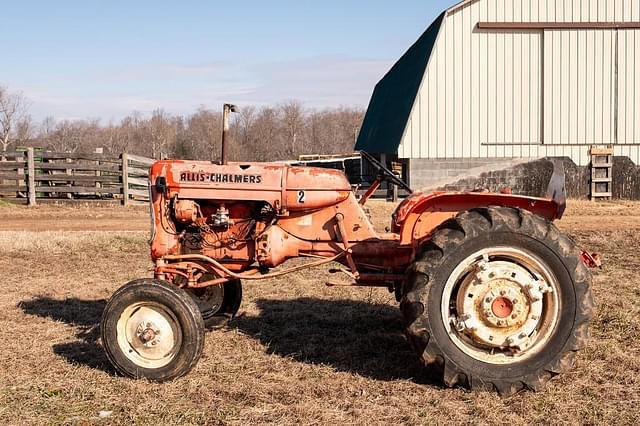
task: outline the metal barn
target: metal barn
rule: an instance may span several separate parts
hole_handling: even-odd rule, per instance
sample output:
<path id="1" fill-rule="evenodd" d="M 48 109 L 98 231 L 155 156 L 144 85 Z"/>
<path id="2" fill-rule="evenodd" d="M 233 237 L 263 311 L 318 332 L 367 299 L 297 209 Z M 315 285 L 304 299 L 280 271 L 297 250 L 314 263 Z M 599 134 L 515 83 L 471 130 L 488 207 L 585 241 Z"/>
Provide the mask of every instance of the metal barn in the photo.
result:
<path id="1" fill-rule="evenodd" d="M 403 159 L 408 167 L 408 179 L 415 188 L 444 176 L 454 176 L 463 169 L 500 162 L 515 158 L 568 157 L 578 166 L 588 166 L 591 161 L 590 149 L 594 146 L 612 146 L 614 156 L 627 158 L 640 166 L 640 72 L 640 2 L 636 0 L 466 0 L 444 11 L 376 86 L 357 143 L 356 148 Z"/>

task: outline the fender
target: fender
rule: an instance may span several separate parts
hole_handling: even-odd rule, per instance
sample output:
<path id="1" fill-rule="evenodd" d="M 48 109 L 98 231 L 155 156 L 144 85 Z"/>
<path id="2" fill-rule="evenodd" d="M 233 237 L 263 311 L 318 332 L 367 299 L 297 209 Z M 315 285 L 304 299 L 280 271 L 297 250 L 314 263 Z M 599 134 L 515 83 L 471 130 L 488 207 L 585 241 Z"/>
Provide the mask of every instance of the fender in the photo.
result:
<path id="1" fill-rule="evenodd" d="M 455 217 L 458 213 L 480 207 L 497 206 L 518 208 L 526 210 L 552 221 L 561 218 L 565 207 L 563 203 L 551 199 L 494 193 L 482 193 L 437 192 L 429 194 L 414 193 L 400 204 L 393 214 L 392 231 L 400 234 L 400 245 L 412 245 L 430 235 L 432 231 L 448 219 Z"/>

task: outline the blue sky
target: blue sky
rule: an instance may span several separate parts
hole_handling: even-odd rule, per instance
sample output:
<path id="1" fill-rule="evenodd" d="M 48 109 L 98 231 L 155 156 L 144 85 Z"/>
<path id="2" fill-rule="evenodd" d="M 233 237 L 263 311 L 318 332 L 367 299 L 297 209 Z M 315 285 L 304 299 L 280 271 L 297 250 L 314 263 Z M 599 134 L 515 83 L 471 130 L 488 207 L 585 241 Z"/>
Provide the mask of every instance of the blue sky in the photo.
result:
<path id="1" fill-rule="evenodd" d="M 32 102 L 31 113 L 36 121 L 50 115 L 59 119 L 100 118 L 105 122 L 118 119 L 134 111 L 146 113 L 158 107 L 177 114 L 187 114 L 202 106 L 218 109 L 224 100 L 242 104 L 266 105 L 297 98 L 308 107 L 366 106 L 375 83 L 419 36 L 439 13 L 456 1 L 430 0 L 385 1 L 381 0 L 265 1 L 250 0 L 230 1 L 120 1 L 35 1 L 24 0 L 4 3 L 1 9 L 0 40 L 4 40 L 0 72 L 0 84 L 24 93 Z"/>

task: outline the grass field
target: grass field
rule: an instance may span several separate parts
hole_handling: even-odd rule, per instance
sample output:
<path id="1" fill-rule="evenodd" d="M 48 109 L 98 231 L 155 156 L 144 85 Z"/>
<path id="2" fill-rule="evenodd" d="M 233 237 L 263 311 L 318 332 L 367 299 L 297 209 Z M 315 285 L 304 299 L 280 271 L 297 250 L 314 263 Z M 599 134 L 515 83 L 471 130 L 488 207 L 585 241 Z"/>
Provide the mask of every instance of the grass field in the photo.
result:
<path id="1" fill-rule="evenodd" d="M 191 374 L 174 382 L 161 385 L 126 379 L 115 375 L 100 346 L 97 327 L 106 298 L 128 280 L 151 275 L 146 241 L 148 221 L 146 209 L 67 207 L 26 208 L 0 204 L 0 270 L 4 289 L 0 296 L 0 424 L 131 424 L 259 424 L 263 423 L 348 424 L 445 424 L 456 423 L 501 424 L 639 424 L 640 414 L 640 203 L 597 204 L 574 202 L 560 226 L 587 248 L 605 255 L 604 269 L 595 272 L 594 291 L 599 310 L 592 327 L 593 341 L 579 356 L 575 370 L 554 380 L 543 393 L 522 393 L 509 398 L 442 387 L 422 369 L 403 336 L 401 317 L 393 296 L 383 289 L 326 288 L 327 271 L 305 271 L 279 280 L 247 284 L 240 315 L 227 330 L 208 333 L 202 360 Z M 371 208 L 377 227 L 384 227 L 394 206 L 374 202 Z M 98 418 L 99 411 L 111 411 L 109 418 Z"/>

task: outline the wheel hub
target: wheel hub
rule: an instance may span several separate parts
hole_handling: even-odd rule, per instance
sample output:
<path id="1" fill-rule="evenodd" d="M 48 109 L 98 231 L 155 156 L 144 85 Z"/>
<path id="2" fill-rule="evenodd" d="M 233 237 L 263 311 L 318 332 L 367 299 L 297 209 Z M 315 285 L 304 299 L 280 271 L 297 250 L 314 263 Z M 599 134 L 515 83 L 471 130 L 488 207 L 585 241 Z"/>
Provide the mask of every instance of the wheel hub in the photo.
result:
<path id="1" fill-rule="evenodd" d="M 194 301 L 198 306 L 205 319 L 215 315 L 221 308 L 224 302 L 224 286 L 220 285 L 215 285 L 200 289 L 190 290 Z M 210 274 L 206 279 L 215 279 Z"/>
<path id="2" fill-rule="evenodd" d="M 513 309 L 513 304 L 510 300 L 502 296 L 495 299 L 494 300 L 491 306 L 491 310 L 494 315 L 499 318 L 503 319 L 508 317 L 512 315 Z"/>
<path id="3" fill-rule="evenodd" d="M 118 342 L 124 354 L 138 365 L 148 368 L 159 368 L 169 363 L 175 354 L 175 350 L 180 340 L 180 333 L 177 326 L 177 321 L 172 313 L 161 306 L 149 303 L 141 303 L 127 308 L 122 314 L 118 322 Z"/>
<path id="4" fill-rule="evenodd" d="M 145 323 L 140 323 L 136 329 L 136 335 L 145 346 L 153 346 L 157 345 L 160 340 L 160 336 L 161 332 L 157 326 L 151 322 Z"/>
<path id="5" fill-rule="evenodd" d="M 529 347 L 542 318 L 544 294 L 552 291 L 551 287 L 541 278 L 516 263 L 504 261 L 490 261 L 486 255 L 477 265 L 461 284 L 456 301 L 456 305 L 459 316 L 454 322 L 456 330 L 481 345 L 490 348 L 510 349 L 516 351 L 522 351 Z"/>
<path id="6" fill-rule="evenodd" d="M 523 293 L 520 286 L 512 282 L 508 281 L 501 282 L 495 281 L 487 283 L 484 287 L 477 288 L 480 293 L 478 297 L 480 302 L 479 309 L 475 309 L 478 313 L 481 320 L 489 326 L 504 328 L 520 326 L 526 321 L 526 317 L 529 309 L 529 304 L 527 298 Z"/>

